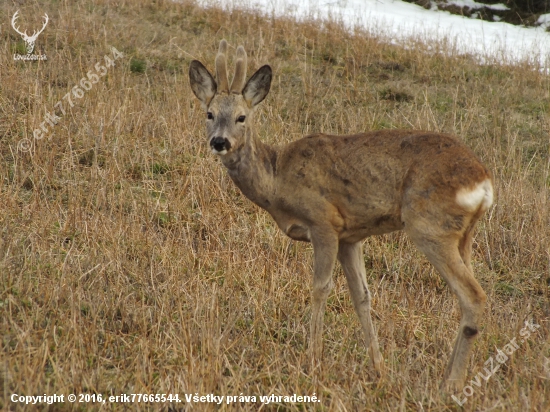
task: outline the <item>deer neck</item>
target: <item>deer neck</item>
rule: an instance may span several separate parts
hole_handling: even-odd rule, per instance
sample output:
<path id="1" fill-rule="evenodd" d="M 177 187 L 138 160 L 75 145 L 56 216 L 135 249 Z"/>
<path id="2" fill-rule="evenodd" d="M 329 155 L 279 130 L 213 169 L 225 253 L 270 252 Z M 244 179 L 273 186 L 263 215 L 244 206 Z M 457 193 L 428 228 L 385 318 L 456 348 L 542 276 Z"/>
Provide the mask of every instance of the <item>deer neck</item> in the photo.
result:
<path id="1" fill-rule="evenodd" d="M 276 149 L 260 141 L 249 128 L 246 132 L 245 144 L 233 152 L 222 158 L 222 162 L 227 169 L 229 176 L 246 197 L 259 206 L 265 209 L 269 209 L 274 191 L 274 181 L 276 170 L 277 153 Z"/>

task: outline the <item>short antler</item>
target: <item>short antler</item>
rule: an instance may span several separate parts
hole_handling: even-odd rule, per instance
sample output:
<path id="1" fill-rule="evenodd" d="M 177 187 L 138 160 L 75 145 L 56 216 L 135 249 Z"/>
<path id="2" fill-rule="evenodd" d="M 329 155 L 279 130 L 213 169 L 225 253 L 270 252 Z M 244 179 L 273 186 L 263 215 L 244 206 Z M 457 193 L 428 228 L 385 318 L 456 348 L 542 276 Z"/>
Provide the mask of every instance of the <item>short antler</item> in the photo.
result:
<path id="1" fill-rule="evenodd" d="M 218 87 L 218 93 L 224 93 L 222 92 L 228 93 L 229 89 L 227 71 L 227 63 L 226 58 L 227 46 L 227 42 L 224 38 L 220 43 L 218 53 L 215 60 L 216 68 L 216 75 Z"/>
<path id="2" fill-rule="evenodd" d="M 234 77 L 230 88 L 230 92 L 233 93 L 240 94 L 244 87 L 246 79 L 247 57 L 246 52 L 243 46 L 239 46 L 237 49 L 237 54 L 236 67 Z"/>
<path id="3" fill-rule="evenodd" d="M 226 55 L 228 46 L 227 42 L 224 38 L 220 43 L 218 53 L 216 57 L 216 75 L 218 86 L 218 93 L 229 93 L 240 94 L 244 87 L 246 79 L 247 57 L 246 52 L 243 46 L 239 46 L 236 52 L 237 56 L 235 74 L 230 86 L 228 82 L 227 65 L 227 59 Z"/>

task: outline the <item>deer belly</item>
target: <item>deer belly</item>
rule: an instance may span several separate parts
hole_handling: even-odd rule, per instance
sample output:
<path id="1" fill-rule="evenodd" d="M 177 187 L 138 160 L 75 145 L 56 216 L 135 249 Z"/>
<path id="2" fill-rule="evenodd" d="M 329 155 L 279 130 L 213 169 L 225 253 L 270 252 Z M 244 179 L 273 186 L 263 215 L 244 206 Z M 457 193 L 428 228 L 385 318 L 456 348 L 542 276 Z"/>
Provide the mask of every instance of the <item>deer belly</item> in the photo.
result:
<path id="1" fill-rule="evenodd" d="M 376 216 L 369 219 L 358 222 L 346 222 L 347 224 L 346 229 L 340 234 L 339 238 L 348 242 L 356 242 L 373 235 L 379 235 L 403 229 L 404 225 L 399 215 L 391 214 Z"/>

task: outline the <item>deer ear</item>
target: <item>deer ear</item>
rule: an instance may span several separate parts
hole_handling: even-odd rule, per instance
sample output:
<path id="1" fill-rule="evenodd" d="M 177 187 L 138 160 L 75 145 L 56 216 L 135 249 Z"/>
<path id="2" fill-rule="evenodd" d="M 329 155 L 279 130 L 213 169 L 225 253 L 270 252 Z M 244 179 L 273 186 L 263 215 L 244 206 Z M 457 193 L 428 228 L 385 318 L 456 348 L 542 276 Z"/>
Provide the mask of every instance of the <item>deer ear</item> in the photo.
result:
<path id="1" fill-rule="evenodd" d="M 263 100 L 267 95 L 270 89 L 272 77 L 272 71 L 270 65 L 264 65 L 254 73 L 254 75 L 249 79 L 242 92 L 244 99 L 251 108 L 255 106 Z"/>
<path id="2" fill-rule="evenodd" d="M 189 77 L 191 89 L 195 95 L 201 102 L 204 108 L 207 108 L 210 102 L 216 93 L 217 89 L 217 85 L 213 77 L 201 62 L 197 60 L 193 60 L 190 65 L 189 70 Z"/>

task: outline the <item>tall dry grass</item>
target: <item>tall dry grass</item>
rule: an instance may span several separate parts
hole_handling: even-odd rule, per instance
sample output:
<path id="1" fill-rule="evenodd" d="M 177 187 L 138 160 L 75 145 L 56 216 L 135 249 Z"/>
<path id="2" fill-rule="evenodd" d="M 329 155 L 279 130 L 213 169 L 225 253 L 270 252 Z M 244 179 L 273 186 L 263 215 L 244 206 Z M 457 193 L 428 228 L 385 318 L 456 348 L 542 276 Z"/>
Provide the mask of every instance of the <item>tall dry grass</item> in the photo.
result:
<path id="1" fill-rule="evenodd" d="M 29 4 L 1 3 L 0 14 L 4 29 L 0 33 L 0 336 L 0 408 L 7 410 L 215 410 L 215 404 L 59 404 L 25 408 L 10 401 L 11 394 L 29 395 L 83 393 L 111 395 L 126 393 L 162 393 L 236 395 L 319 395 L 321 403 L 267 405 L 244 403 L 221 406 L 222 410 L 438 411 L 462 409 L 437 389 L 458 327 L 459 309 L 455 298 L 435 271 L 402 233 L 367 239 L 365 256 L 377 330 L 388 369 L 386 377 L 377 380 L 370 368 L 361 333 L 340 268 L 335 272 L 335 288 L 329 299 L 325 318 L 324 365 L 311 371 L 306 349 L 310 315 L 311 245 L 287 240 L 264 211 L 251 204 L 233 185 L 217 159 L 209 153 L 204 133 L 204 116 L 187 83 L 188 62 L 197 58 L 212 68 L 218 41 L 226 37 L 232 47 L 242 43 L 249 53 L 249 74 L 263 63 L 271 63 L 275 74 L 272 91 L 257 114 L 257 131 L 265 141 L 281 145 L 311 132 L 347 133 L 386 128 L 418 128 L 455 133 L 463 138 L 495 173 L 496 203 L 479 225 L 474 248 L 474 269 L 488 296 L 486 315 L 470 363 L 469 380 L 530 320 L 541 326 L 464 405 L 464 410 L 541 411 L 550 409 L 549 283 L 550 279 L 549 131 L 550 79 L 531 67 L 477 66 L 471 58 L 431 50 L 419 40 L 408 47 L 390 46 L 371 33 L 348 33 L 335 23 L 297 22 L 250 13 L 198 8 L 191 0 L 178 5 L 168 1 L 47 0 Z M 28 137 L 61 98 L 109 52 L 112 45 L 125 54 L 61 120 L 49 137 L 35 142 L 30 152 L 18 151 L 18 142 Z M 42 10 L 50 15 L 50 23 L 37 42 L 37 51 L 48 55 L 47 62 L 16 63 L 11 55 L 23 46 L 20 37 L 6 24 L 16 10 L 39 23 Z"/>

